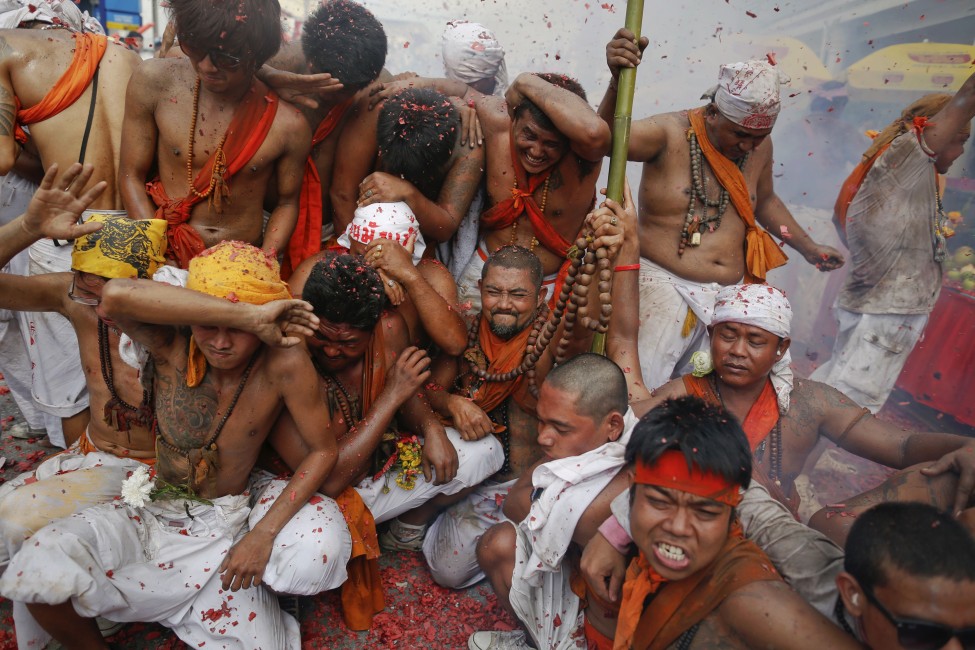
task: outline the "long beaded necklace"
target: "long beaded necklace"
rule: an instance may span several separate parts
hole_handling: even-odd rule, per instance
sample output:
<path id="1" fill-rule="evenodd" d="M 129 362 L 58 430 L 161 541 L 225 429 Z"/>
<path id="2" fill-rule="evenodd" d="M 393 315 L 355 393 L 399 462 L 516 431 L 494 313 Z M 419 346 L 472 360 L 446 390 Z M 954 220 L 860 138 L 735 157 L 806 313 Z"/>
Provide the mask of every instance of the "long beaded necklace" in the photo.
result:
<path id="1" fill-rule="evenodd" d="M 361 417 L 358 400 L 353 398 L 342 382 L 336 377 L 321 367 L 317 359 L 312 355 L 312 361 L 315 368 L 319 375 L 325 382 L 328 393 L 335 396 L 335 402 L 339 409 L 349 429 L 353 428 Z M 337 388 L 338 394 L 334 393 Z"/>
<path id="2" fill-rule="evenodd" d="M 214 194 L 212 199 L 219 210 L 221 194 L 225 189 L 225 182 L 223 176 L 226 166 L 226 158 L 223 147 L 227 137 L 227 132 L 225 132 L 214 154 L 214 161 L 208 188 L 202 193 L 196 190 L 194 185 L 193 164 L 195 136 L 198 114 L 198 110 L 201 81 L 197 76 L 194 89 L 192 117 L 187 152 L 187 182 L 191 193 L 199 198 L 206 198 L 212 195 L 218 183 L 221 187 L 221 192 Z"/>
<path id="3" fill-rule="evenodd" d="M 542 195 L 539 206 L 541 213 L 544 213 L 547 202 L 547 198 L 549 189 L 550 177 L 547 177 L 543 185 Z M 509 245 L 515 245 L 516 233 L 520 216 L 519 219 L 513 222 L 509 241 Z M 532 237 L 529 248 L 532 253 L 539 242 L 536 237 Z M 518 189 L 518 183 L 516 179 L 514 182 L 514 189 Z"/>
<path id="4" fill-rule="evenodd" d="M 689 143 L 692 186 L 687 211 L 681 233 L 681 237 L 678 249 L 678 256 L 682 255 L 687 245 L 696 246 L 700 245 L 703 228 L 707 228 L 708 232 L 713 232 L 720 227 L 722 218 L 730 202 L 730 193 L 721 185 L 717 200 L 708 199 L 707 193 L 707 176 L 703 171 L 705 161 L 695 133 L 691 128 L 687 135 Z M 743 169 L 748 157 L 747 153 L 735 163 L 739 170 Z M 695 210 L 698 202 L 703 206 L 702 214 L 698 215 Z M 715 209 L 714 213 L 708 214 L 709 207 Z"/>
<path id="5" fill-rule="evenodd" d="M 117 430 L 129 432 L 132 425 L 139 425 L 151 430 L 153 426 L 154 416 L 154 410 L 151 381 L 148 388 L 143 388 L 142 404 L 138 407 L 129 404 L 118 395 L 114 383 L 114 376 L 110 350 L 108 326 L 99 319 L 98 324 L 98 341 L 102 378 L 108 388 L 111 398 L 106 404 L 104 410 L 104 421 Z"/>
<path id="6" fill-rule="evenodd" d="M 757 462 L 764 464 L 764 458 L 767 446 L 769 451 L 769 463 L 768 478 L 777 485 L 781 485 L 782 465 L 782 446 L 781 415 L 777 420 L 770 434 L 758 445 L 753 455 Z M 724 402 L 716 377 L 716 373 L 712 373 L 709 377 L 709 383 L 724 408 Z"/>

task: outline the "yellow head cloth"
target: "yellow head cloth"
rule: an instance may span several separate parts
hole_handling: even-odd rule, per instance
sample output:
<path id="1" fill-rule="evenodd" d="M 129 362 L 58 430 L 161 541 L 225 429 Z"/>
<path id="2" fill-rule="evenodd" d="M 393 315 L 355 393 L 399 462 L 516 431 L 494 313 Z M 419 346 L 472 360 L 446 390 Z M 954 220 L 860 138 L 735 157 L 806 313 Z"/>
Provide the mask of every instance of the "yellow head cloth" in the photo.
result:
<path id="1" fill-rule="evenodd" d="M 72 253 L 72 269 L 107 278 L 151 278 L 156 269 L 164 263 L 167 222 L 159 219 L 133 220 L 122 214 L 110 214 L 94 213 L 88 221 L 102 223 L 103 227 L 97 231 L 79 238 L 75 241 Z"/>
<path id="2" fill-rule="evenodd" d="M 237 241 L 225 241 L 202 252 L 189 262 L 186 288 L 230 301 L 261 305 L 275 300 L 290 299 L 292 295 L 288 286 L 280 277 L 280 267 L 275 257 L 251 245 Z M 186 381 L 188 386 L 193 387 L 201 381 L 206 371 L 206 360 L 191 337 Z"/>

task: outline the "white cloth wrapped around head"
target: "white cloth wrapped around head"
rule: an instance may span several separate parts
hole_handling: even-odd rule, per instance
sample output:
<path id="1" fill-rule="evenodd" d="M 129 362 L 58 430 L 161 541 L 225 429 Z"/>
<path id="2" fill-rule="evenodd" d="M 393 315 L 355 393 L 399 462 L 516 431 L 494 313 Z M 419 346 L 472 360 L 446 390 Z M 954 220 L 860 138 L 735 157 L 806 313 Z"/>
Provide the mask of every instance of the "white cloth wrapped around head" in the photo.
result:
<path id="1" fill-rule="evenodd" d="M 419 228 L 418 222 L 411 208 L 404 202 L 378 203 L 356 208 L 352 222 L 338 239 L 338 244 L 349 249 L 353 240 L 365 245 L 378 238 L 383 238 L 395 241 L 405 247 L 412 236 L 416 237 L 411 253 L 414 265 L 418 264 L 425 249 L 425 243 Z"/>
<path id="2" fill-rule="evenodd" d="M 751 61 L 720 65 L 718 84 L 704 95 L 713 100 L 720 113 L 733 122 L 743 127 L 753 129 L 767 129 L 772 128 L 781 108 L 779 85 L 789 82 L 788 76 L 780 72 L 778 68 L 766 61 L 750 60 Z"/>
<path id="3" fill-rule="evenodd" d="M 507 86 L 507 75 L 503 48 L 491 30 L 478 23 L 463 21 L 450 21 L 444 31 L 442 51 L 446 77 L 470 84 L 486 79 L 495 79 L 494 95 L 503 95 Z"/>
<path id="4" fill-rule="evenodd" d="M 717 293 L 713 317 L 711 323 L 712 327 L 724 322 L 733 322 L 758 327 L 781 338 L 789 338 L 793 313 L 790 303 L 782 291 L 770 285 L 764 284 L 741 284 L 724 287 Z M 790 397 L 793 386 L 794 373 L 791 368 L 791 355 L 787 350 L 776 362 L 772 368 L 770 378 L 778 399 L 780 413 L 784 414 L 789 409 Z"/>
<path id="5" fill-rule="evenodd" d="M 79 32 L 89 32 L 104 34 L 104 30 L 99 22 L 86 12 L 82 12 L 72 0 L 34 0 L 29 2 L 25 0 L 0 0 L 0 28 L 9 29 L 16 29 L 21 23 L 35 21 L 43 22 L 52 24 L 56 22 Z"/>

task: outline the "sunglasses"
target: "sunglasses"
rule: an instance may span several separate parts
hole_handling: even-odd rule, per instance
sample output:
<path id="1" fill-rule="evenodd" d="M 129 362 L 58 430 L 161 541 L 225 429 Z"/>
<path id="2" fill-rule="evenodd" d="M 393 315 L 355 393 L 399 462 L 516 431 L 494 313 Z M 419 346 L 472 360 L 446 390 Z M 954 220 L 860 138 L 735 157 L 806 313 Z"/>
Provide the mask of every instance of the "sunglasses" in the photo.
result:
<path id="1" fill-rule="evenodd" d="M 925 621 L 896 617 L 884 606 L 878 600 L 871 591 L 865 589 L 864 593 L 868 601 L 872 603 L 895 627 L 900 645 L 907 650 L 937 650 L 943 647 L 953 639 L 957 639 L 965 650 L 975 650 L 975 627 L 956 629 L 939 624 Z"/>
<path id="2" fill-rule="evenodd" d="M 73 275 L 68 294 L 69 299 L 80 304 L 90 306 L 97 306 L 101 303 L 101 298 L 93 296 L 81 296 L 76 294 L 76 281 L 77 277 Z"/>
<path id="3" fill-rule="evenodd" d="M 241 58 L 232 55 L 218 49 L 204 50 L 200 50 L 181 42 L 179 44 L 182 51 L 191 59 L 199 61 L 208 56 L 213 66 L 224 71 L 234 71 L 240 68 L 242 64 Z"/>

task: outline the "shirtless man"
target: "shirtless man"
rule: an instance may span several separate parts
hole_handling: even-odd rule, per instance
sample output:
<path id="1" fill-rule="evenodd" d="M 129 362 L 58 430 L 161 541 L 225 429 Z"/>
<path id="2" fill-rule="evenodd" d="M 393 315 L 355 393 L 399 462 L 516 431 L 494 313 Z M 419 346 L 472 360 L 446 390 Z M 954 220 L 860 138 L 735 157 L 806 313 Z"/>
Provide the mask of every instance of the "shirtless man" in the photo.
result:
<path id="1" fill-rule="evenodd" d="M 31 472 L 19 475 L 0 487 L 0 572 L 29 536 L 49 523 L 95 504 L 108 502 L 117 497 L 126 474 L 155 459 L 152 410 L 136 370 L 120 360 L 118 329 L 99 307 L 103 287 L 109 278 L 148 276 L 162 262 L 165 243 L 165 224 L 160 221 L 131 221 L 123 215 L 97 216 L 84 225 L 76 225 L 81 214 L 106 186 L 102 182 L 83 192 L 94 172 L 91 166 L 74 165 L 56 179 L 56 168 L 50 169 L 25 214 L 0 229 L 0 267 L 16 253 L 44 237 L 75 240 L 72 273 L 49 273 L 28 277 L 0 273 L 0 308 L 60 313 L 69 321 L 81 345 L 71 352 L 78 355 L 95 413 L 81 437 L 68 451 L 54 456 Z M 21 616 L 27 613 L 15 603 L 18 638 L 25 644 L 36 638 L 40 648 L 47 636 Z"/>
<path id="2" fill-rule="evenodd" d="M 433 259 L 423 257 L 426 246 L 418 221 L 408 205 L 402 201 L 394 203 L 379 203 L 357 208 L 352 222 L 338 240 L 338 245 L 349 250 L 354 255 L 363 255 L 384 281 L 384 289 L 390 301 L 407 326 L 409 341 L 421 348 L 430 349 L 431 343 L 448 356 L 459 356 L 467 346 L 467 327 L 457 307 L 457 289 L 455 281 L 443 265 Z M 323 253 L 306 262 L 296 274 L 298 281 L 302 281 L 316 261 L 325 257 Z"/>
<path id="3" fill-rule="evenodd" d="M 742 502 L 741 490 L 749 488 L 751 459 L 748 442 L 740 426 L 723 409 L 687 397 L 667 401 L 639 421 L 625 450 L 630 479 L 629 510 L 634 540 L 639 551 L 628 570 L 615 633 L 590 638 L 590 647 L 663 650 L 667 648 L 807 648 L 811 647 L 850 648 L 862 647 L 808 604 L 782 581 L 768 558 L 753 542 L 744 539 L 735 508 Z"/>
<path id="4" fill-rule="evenodd" d="M 0 42 L 0 117 L 7 128 L 0 130 L 0 174 L 6 174 L 29 158 L 39 157 L 42 171 L 56 162 L 63 171 L 79 160 L 95 165 L 89 186 L 104 181 L 108 187 L 90 207 L 99 211 L 122 209 L 117 179 L 122 115 L 117 109 L 124 96 L 129 77 L 141 61 L 138 55 L 96 33 L 72 31 L 66 28 L 45 29 L 50 23 L 37 20 L 24 25 L 41 29 L 4 30 Z M 78 343 L 70 324 L 58 313 L 25 312 L 17 315 L 34 371 L 32 386 L 33 397 L 45 412 L 61 419 L 61 427 L 48 419 L 51 442 L 59 446 L 69 446 L 82 434 L 89 419 L 87 385 L 76 353 Z M 71 246 L 45 238 L 34 243 L 29 250 L 29 275 L 70 271 Z M 22 126 L 31 131 L 25 144 L 32 156 L 24 155 Z M 91 82 L 97 70 L 97 94 Z"/>
<path id="5" fill-rule="evenodd" d="M 483 95 L 458 81 L 438 80 L 442 90 L 474 102 L 484 135 L 487 158 L 487 210 L 481 218 L 482 239 L 458 281 L 461 303 L 471 302 L 473 312 L 480 311 L 478 283 L 484 261 L 490 253 L 507 244 L 515 244 L 532 250 L 542 261 L 546 288 L 550 292 L 556 276 L 563 267 L 567 250 L 572 245 L 595 201 L 595 183 L 600 171 L 602 158 L 609 152 L 610 130 L 587 103 L 583 89 L 575 80 L 563 75 L 523 73 L 516 78 L 503 98 Z"/>
<path id="6" fill-rule="evenodd" d="M 311 104 L 295 98 L 312 132 L 312 148 L 304 176 L 298 232 L 308 231 L 308 241 L 316 227 L 321 231 L 316 245 L 342 233 L 332 226 L 332 205 L 330 191 L 340 136 L 356 109 L 354 97 L 378 77 L 384 68 L 387 51 L 387 39 L 382 25 L 367 8 L 350 0 L 327 0 L 312 12 L 304 22 L 300 43 L 283 44 L 280 50 L 268 63 L 276 68 L 302 74 L 329 75 L 337 83 L 307 98 Z M 299 263 L 321 248 L 316 246 L 314 252 L 298 251 L 287 261 L 296 269 Z M 267 73 L 272 72 L 267 64 L 257 76 L 270 82 Z"/>
<path id="7" fill-rule="evenodd" d="M 97 506 L 44 528 L 14 558 L 0 585 L 3 595 L 25 601 L 36 620 L 67 648 L 108 648 L 90 617 L 101 615 L 120 621 L 159 621 L 191 646 L 230 643 L 237 647 L 300 648 L 298 623 L 279 609 L 276 599 L 262 584 L 265 574 L 282 575 L 275 558 L 285 551 L 290 519 L 303 507 L 335 465 L 335 441 L 327 432 L 328 412 L 316 389 L 312 364 L 299 342 L 318 323 L 305 304 L 291 299 L 287 285 L 280 280 L 276 262 L 265 252 L 240 242 L 225 242 L 196 257 L 190 265 L 186 289 L 150 282 L 121 282 L 104 288 L 100 309 L 149 351 L 152 360 L 158 460 L 154 481 L 144 472 L 134 474 L 121 502 Z M 296 424 L 295 432 L 310 451 L 268 509 L 255 522 L 246 489 L 262 443 L 281 412 L 288 412 Z M 319 565 L 345 568 L 343 561 L 330 556 Z M 225 614 L 214 619 L 205 613 L 215 608 Z"/>
<path id="8" fill-rule="evenodd" d="M 125 204 L 132 218 L 165 218 L 169 223 L 169 257 L 183 269 L 195 254 L 223 240 L 248 241 L 270 252 L 284 252 L 297 223 L 302 174 L 310 148 L 311 135 L 306 121 L 296 109 L 280 100 L 254 77 L 255 71 L 281 46 L 280 9 L 276 0 L 245 0 L 235 3 L 213 3 L 202 0 L 176 0 L 170 4 L 184 58 L 149 60 L 134 75 L 127 94 L 119 177 Z M 270 182 L 276 186 L 277 202 L 265 226 L 262 207 Z M 150 169 L 159 175 L 150 178 Z"/>
<path id="9" fill-rule="evenodd" d="M 378 104 L 376 110 L 359 110 L 344 130 L 340 145 L 343 155 L 338 162 L 331 191 L 336 228 L 344 228 L 351 221 L 355 208 L 375 204 L 403 201 L 409 205 L 419 221 L 421 232 L 431 245 L 452 239 L 478 188 L 484 168 L 485 149 L 479 146 L 465 146 L 467 135 L 462 129 L 459 115 L 450 98 L 432 89 L 406 88 Z M 367 96 L 359 104 L 371 101 Z"/>
<path id="10" fill-rule="evenodd" d="M 343 254 L 329 254 L 291 285 L 311 304 L 320 322 L 317 331 L 306 339 L 318 377 L 319 399 L 330 406 L 329 428 L 338 442 L 338 462 L 320 490 L 333 498 L 351 485 L 355 487 L 378 524 L 411 510 L 439 495 L 452 495 L 481 482 L 501 467 L 503 456 L 500 443 L 492 438 L 478 441 L 465 441 L 456 430 L 442 425 L 420 391 L 429 377 L 429 359 L 423 351 L 409 345 L 404 321 L 396 312 L 384 311 L 386 299 L 379 275 L 360 258 Z M 307 453 L 290 415 L 282 414 L 270 441 L 288 466 L 295 469 Z M 391 467 L 385 466 L 398 441 L 417 457 L 407 466 L 401 461 Z"/>
<path id="11" fill-rule="evenodd" d="M 436 518 L 423 544 L 423 550 L 435 581 L 444 586 L 463 589 L 484 576 L 475 556 L 476 541 L 493 525 L 503 518 L 502 503 L 517 479 L 526 475 L 543 454 L 536 410 L 537 399 L 531 391 L 532 381 L 522 372 L 507 380 L 507 373 L 515 371 L 524 362 L 526 345 L 540 325 L 539 316 L 545 312 L 541 262 L 530 250 L 516 246 L 504 246 L 490 255 L 483 268 L 480 284 L 482 311 L 472 326 L 478 328 L 474 346 L 460 359 L 442 357 L 434 361 L 432 383 L 436 388 L 428 393 L 432 405 L 442 417 L 449 418 L 465 439 L 474 440 L 497 437 L 505 444 L 504 465 L 499 472 Z M 555 349 L 562 332 L 561 326 L 533 367 L 534 383 L 541 385 L 554 365 Z M 592 337 L 586 328 L 575 328 L 566 356 L 571 357 L 589 347 Z M 472 368 L 472 363 L 494 376 L 490 381 L 478 377 Z"/>
<path id="12" fill-rule="evenodd" d="M 786 259 L 768 233 L 755 226 L 756 222 L 797 250 L 807 261 L 825 271 L 841 267 L 844 258 L 836 249 L 816 243 L 795 220 L 774 191 L 772 142 L 768 139 L 780 108 L 778 71 L 766 62 L 753 61 L 722 66 L 708 106 L 692 110 L 658 115 L 633 122 L 627 158 L 644 163 L 639 195 L 640 217 L 640 355 L 644 378 L 653 388 L 684 372 L 692 352 L 707 348 L 706 335 L 714 295 L 720 287 L 746 281 L 764 282 L 768 270 L 785 263 Z M 644 36 L 638 43 L 631 32 L 621 28 L 607 47 L 607 60 L 612 77 L 599 109 L 599 116 L 612 125 L 617 95 L 617 81 L 621 67 L 637 67 L 648 41 Z M 689 140 L 689 129 L 696 139 Z"/>

